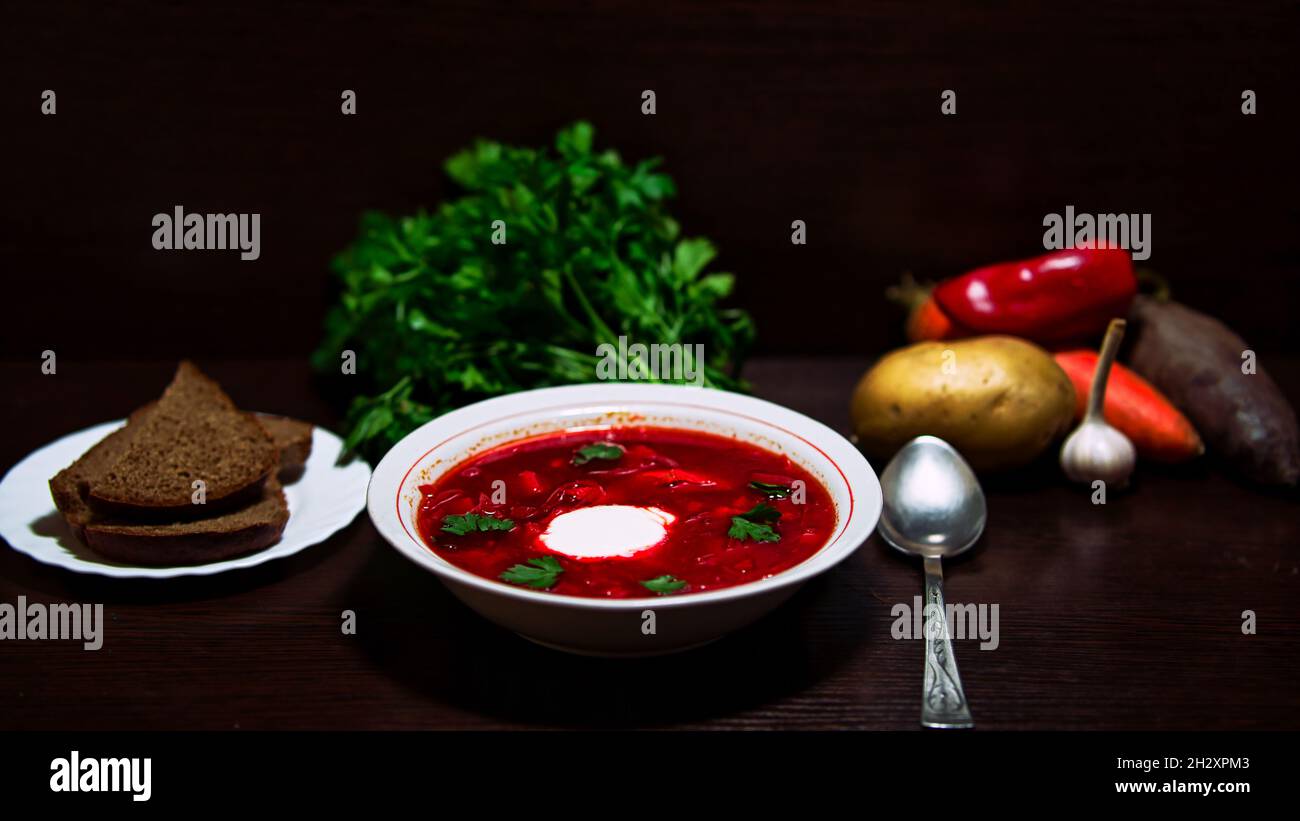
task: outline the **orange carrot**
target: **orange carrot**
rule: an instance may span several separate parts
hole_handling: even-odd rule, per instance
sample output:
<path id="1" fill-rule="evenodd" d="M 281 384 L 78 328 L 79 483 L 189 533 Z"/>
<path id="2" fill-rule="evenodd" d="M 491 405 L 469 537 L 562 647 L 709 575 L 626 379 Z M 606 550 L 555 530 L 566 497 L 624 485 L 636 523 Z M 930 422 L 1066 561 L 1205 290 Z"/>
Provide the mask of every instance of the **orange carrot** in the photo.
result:
<path id="1" fill-rule="evenodd" d="M 954 322 L 946 315 L 933 298 L 929 296 L 912 310 L 907 320 L 906 333 L 908 340 L 914 342 L 957 338 L 968 335 L 959 330 Z"/>
<path id="2" fill-rule="evenodd" d="M 931 296 L 932 285 L 918 283 L 910 273 L 904 274 L 899 284 L 888 288 L 886 294 L 889 300 L 903 307 L 907 312 L 905 335 L 910 342 L 964 338 L 974 334 L 955 323 Z"/>
<path id="3" fill-rule="evenodd" d="M 1140 456 L 1156 461 L 1175 463 L 1188 460 L 1204 452 L 1201 438 L 1188 420 L 1154 387 L 1137 374 L 1115 362 L 1107 380 L 1103 411 L 1106 421 L 1122 432 L 1132 441 Z M 1055 360 L 1071 379 L 1076 392 L 1076 418 L 1081 419 L 1084 414 L 1098 355 L 1093 350 L 1071 350 L 1054 353 Z"/>

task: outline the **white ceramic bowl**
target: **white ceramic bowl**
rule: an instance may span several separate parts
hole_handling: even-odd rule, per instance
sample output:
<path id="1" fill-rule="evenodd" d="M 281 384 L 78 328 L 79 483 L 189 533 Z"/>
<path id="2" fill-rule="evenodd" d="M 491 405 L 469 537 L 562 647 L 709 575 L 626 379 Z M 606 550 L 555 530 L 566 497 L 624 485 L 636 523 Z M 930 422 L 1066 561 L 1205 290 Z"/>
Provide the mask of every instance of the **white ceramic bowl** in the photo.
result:
<path id="1" fill-rule="evenodd" d="M 374 470 L 366 504 L 376 528 L 401 554 L 437 575 L 454 595 L 486 618 L 533 641 L 570 652 L 616 656 L 652 655 L 682 650 L 717 639 L 756 620 L 789 598 L 803 583 L 849 556 L 874 530 L 882 505 L 880 486 L 872 468 L 855 447 L 827 426 L 787 408 L 748 396 L 707 388 L 629 383 L 602 383 L 539 389 L 491 399 L 453 411 L 422 426 L 394 446 Z M 646 424 L 710 432 L 735 437 L 788 456 L 819 479 L 830 492 L 836 511 L 836 528 L 828 543 L 806 561 L 768 578 L 724 589 L 684 595 L 611 600 L 570 596 L 526 589 L 475 575 L 444 560 L 423 543 L 414 524 L 420 486 L 433 481 L 471 456 L 519 438 L 578 427 L 616 426 Z"/>

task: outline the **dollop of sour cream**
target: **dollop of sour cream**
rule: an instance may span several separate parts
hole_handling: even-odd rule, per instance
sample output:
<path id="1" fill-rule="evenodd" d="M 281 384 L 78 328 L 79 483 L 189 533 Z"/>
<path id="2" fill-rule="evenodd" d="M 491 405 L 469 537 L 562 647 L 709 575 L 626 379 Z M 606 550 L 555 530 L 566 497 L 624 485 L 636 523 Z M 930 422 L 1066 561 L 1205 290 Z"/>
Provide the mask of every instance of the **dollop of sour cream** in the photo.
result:
<path id="1" fill-rule="evenodd" d="M 579 559 L 630 557 L 657 545 L 665 539 L 668 526 L 677 518 L 672 514 L 659 508 L 628 505 L 597 505 L 576 509 L 557 515 L 539 537 L 546 549 Z"/>

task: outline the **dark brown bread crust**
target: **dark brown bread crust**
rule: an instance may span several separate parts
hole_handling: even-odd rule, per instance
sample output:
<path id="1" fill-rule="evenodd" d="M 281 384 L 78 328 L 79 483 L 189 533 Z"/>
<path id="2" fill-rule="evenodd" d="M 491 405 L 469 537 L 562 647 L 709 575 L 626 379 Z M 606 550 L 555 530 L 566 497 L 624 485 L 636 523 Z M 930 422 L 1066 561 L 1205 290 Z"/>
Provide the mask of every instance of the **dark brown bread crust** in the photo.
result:
<path id="1" fill-rule="evenodd" d="M 92 550 L 112 560 L 141 565 L 166 566 L 206 563 L 246 554 L 266 548 L 278 541 L 288 520 L 289 512 L 283 492 L 277 480 L 273 478 L 266 483 L 261 499 L 246 508 L 200 520 L 161 524 L 139 524 L 123 520 L 105 519 L 73 528 L 75 534 Z"/>
<path id="2" fill-rule="evenodd" d="M 158 536 L 145 538 L 135 535 L 110 532 L 89 532 L 73 530 L 82 542 L 103 557 L 128 564 L 146 566 L 175 566 L 203 564 L 244 555 L 265 549 L 279 540 L 283 530 L 283 525 L 266 524 L 219 536 L 195 533 L 168 537 Z"/>
<path id="3" fill-rule="evenodd" d="M 199 521 L 217 514 L 238 510 L 260 499 L 267 482 L 276 472 L 274 467 L 250 485 L 215 499 L 208 497 L 204 504 L 187 503 L 179 506 L 139 506 L 107 500 L 95 496 L 93 488 L 86 494 L 86 501 L 98 516 L 125 518 L 144 523 L 166 523 L 184 520 Z"/>
<path id="4" fill-rule="evenodd" d="M 134 432 L 129 424 L 111 433 L 76 460 L 73 464 L 59 472 L 49 483 L 56 507 L 74 529 L 84 525 L 96 518 L 96 514 L 87 503 L 85 497 L 90 483 L 107 465 L 112 463 L 126 449 Z"/>

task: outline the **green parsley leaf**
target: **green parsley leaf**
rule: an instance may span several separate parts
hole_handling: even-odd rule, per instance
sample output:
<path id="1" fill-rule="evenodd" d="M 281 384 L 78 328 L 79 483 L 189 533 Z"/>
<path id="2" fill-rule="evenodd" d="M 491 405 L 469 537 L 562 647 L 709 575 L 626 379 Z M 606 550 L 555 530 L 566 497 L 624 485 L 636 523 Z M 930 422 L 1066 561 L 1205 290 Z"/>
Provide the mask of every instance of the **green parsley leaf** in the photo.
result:
<path id="1" fill-rule="evenodd" d="M 611 443 L 595 443 L 583 447 L 576 451 L 572 458 L 572 465 L 581 466 L 595 459 L 606 460 L 616 460 L 622 457 L 624 451 L 622 447 Z"/>
<path id="2" fill-rule="evenodd" d="M 791 495 L 793 489 L 788 486 L 754 480 L 749 483 L 748 487 L 773 499 L 784 499 Z"/>
<path id="3" fill-rule="evenodd" d="M 775 522 L 780 519 L 781 513 L 775 508 L 764 501 L 755 506 L 750 510 L 739 517 L 755 523 L 766 523 Z"/>
<path id="4" fill-rule="evenodd" d="M 769 523 L 775 523 L 781 516 L 780 512 L 773 507 L 764 502 L 757 505 L 745 513 L 731 517 L 731 525 L 728 531 L 728 536 L 733 539 L 742 540 L 749 539 L 756 542 L 776 542 L 780 540 L 780 536 Z"/>
<path id="5" fill-rule="evenodd" d="M 510 519 L 499 518 L 489 515 L 470 513 L 462 515 L 448 515 L 443 518 L 442 531 L 456 535 L 461 536 L 476 532 L 501 531 L 510 531 L 514 526 L 514 522 Z"/>
<path id="6" fill-rule="evenodd" d="M 355 239 L 332 261 L 339 295 L 325 318 L 323 336 L 311 362 L 353 401 L 347 415 L 346 450 L 376 461 L 406 434 L 438 415 L 487 397 L 540 387 L 597 381 L 601 358 L 596 351 L 624 335 L 634 342 L 703 347 L 707 354 L 700 366 L 705 386 L 745 391 L 738 369 L 754 339 L 754 323 L 745 311 L 725 306 L 735 284 L 733 276 L 712 266 L 718 249 L 707 239 L 687 236 L 669 210 L 678 189 L 656 160 L 628 161 L 600 141 L 590 123 L 578 122 L 531 147 L 480 139 L 446 161 L 443 168 L 457 190 L 431 208 L 397 216 L 370 211 L 361 216 Z M 339 356 L 355 352 L 355 371 L 342 376 Z M 500 243 L 492 226 L 498 219 L 508 228 L 508 243 Z M 427 190 L 439 190 L 439 180 L 427 180 Z"/>
<path id="7" fill-rule="evenodd" d="M 776 542 L 780 540 L 780 536 L 771 526 L 764 524 L 757 524 L 737 516 L 733 516 L 731 525 L 728 531 L 728 536 L 733 539 L 742 540 L 749 539 L 756 542 Z"/>
<path id="8" fill-rule="evenodd" d="M 524 564 L 516 564 L 501 574 L 499 578 L 510 583 L 523 585 L 537 589 L 547 589 L 553 586 L 564 569 L 554 557 L 549 556 L 530 559 Z"/>
<path id="9" fill-rule="evenodd" d="M 662 595 L 674 593 L 685 587 L 687 583 L 670 575 L 664 575 L 656 578 L 641 582 L 642 586 L 653 592 Z"/>

